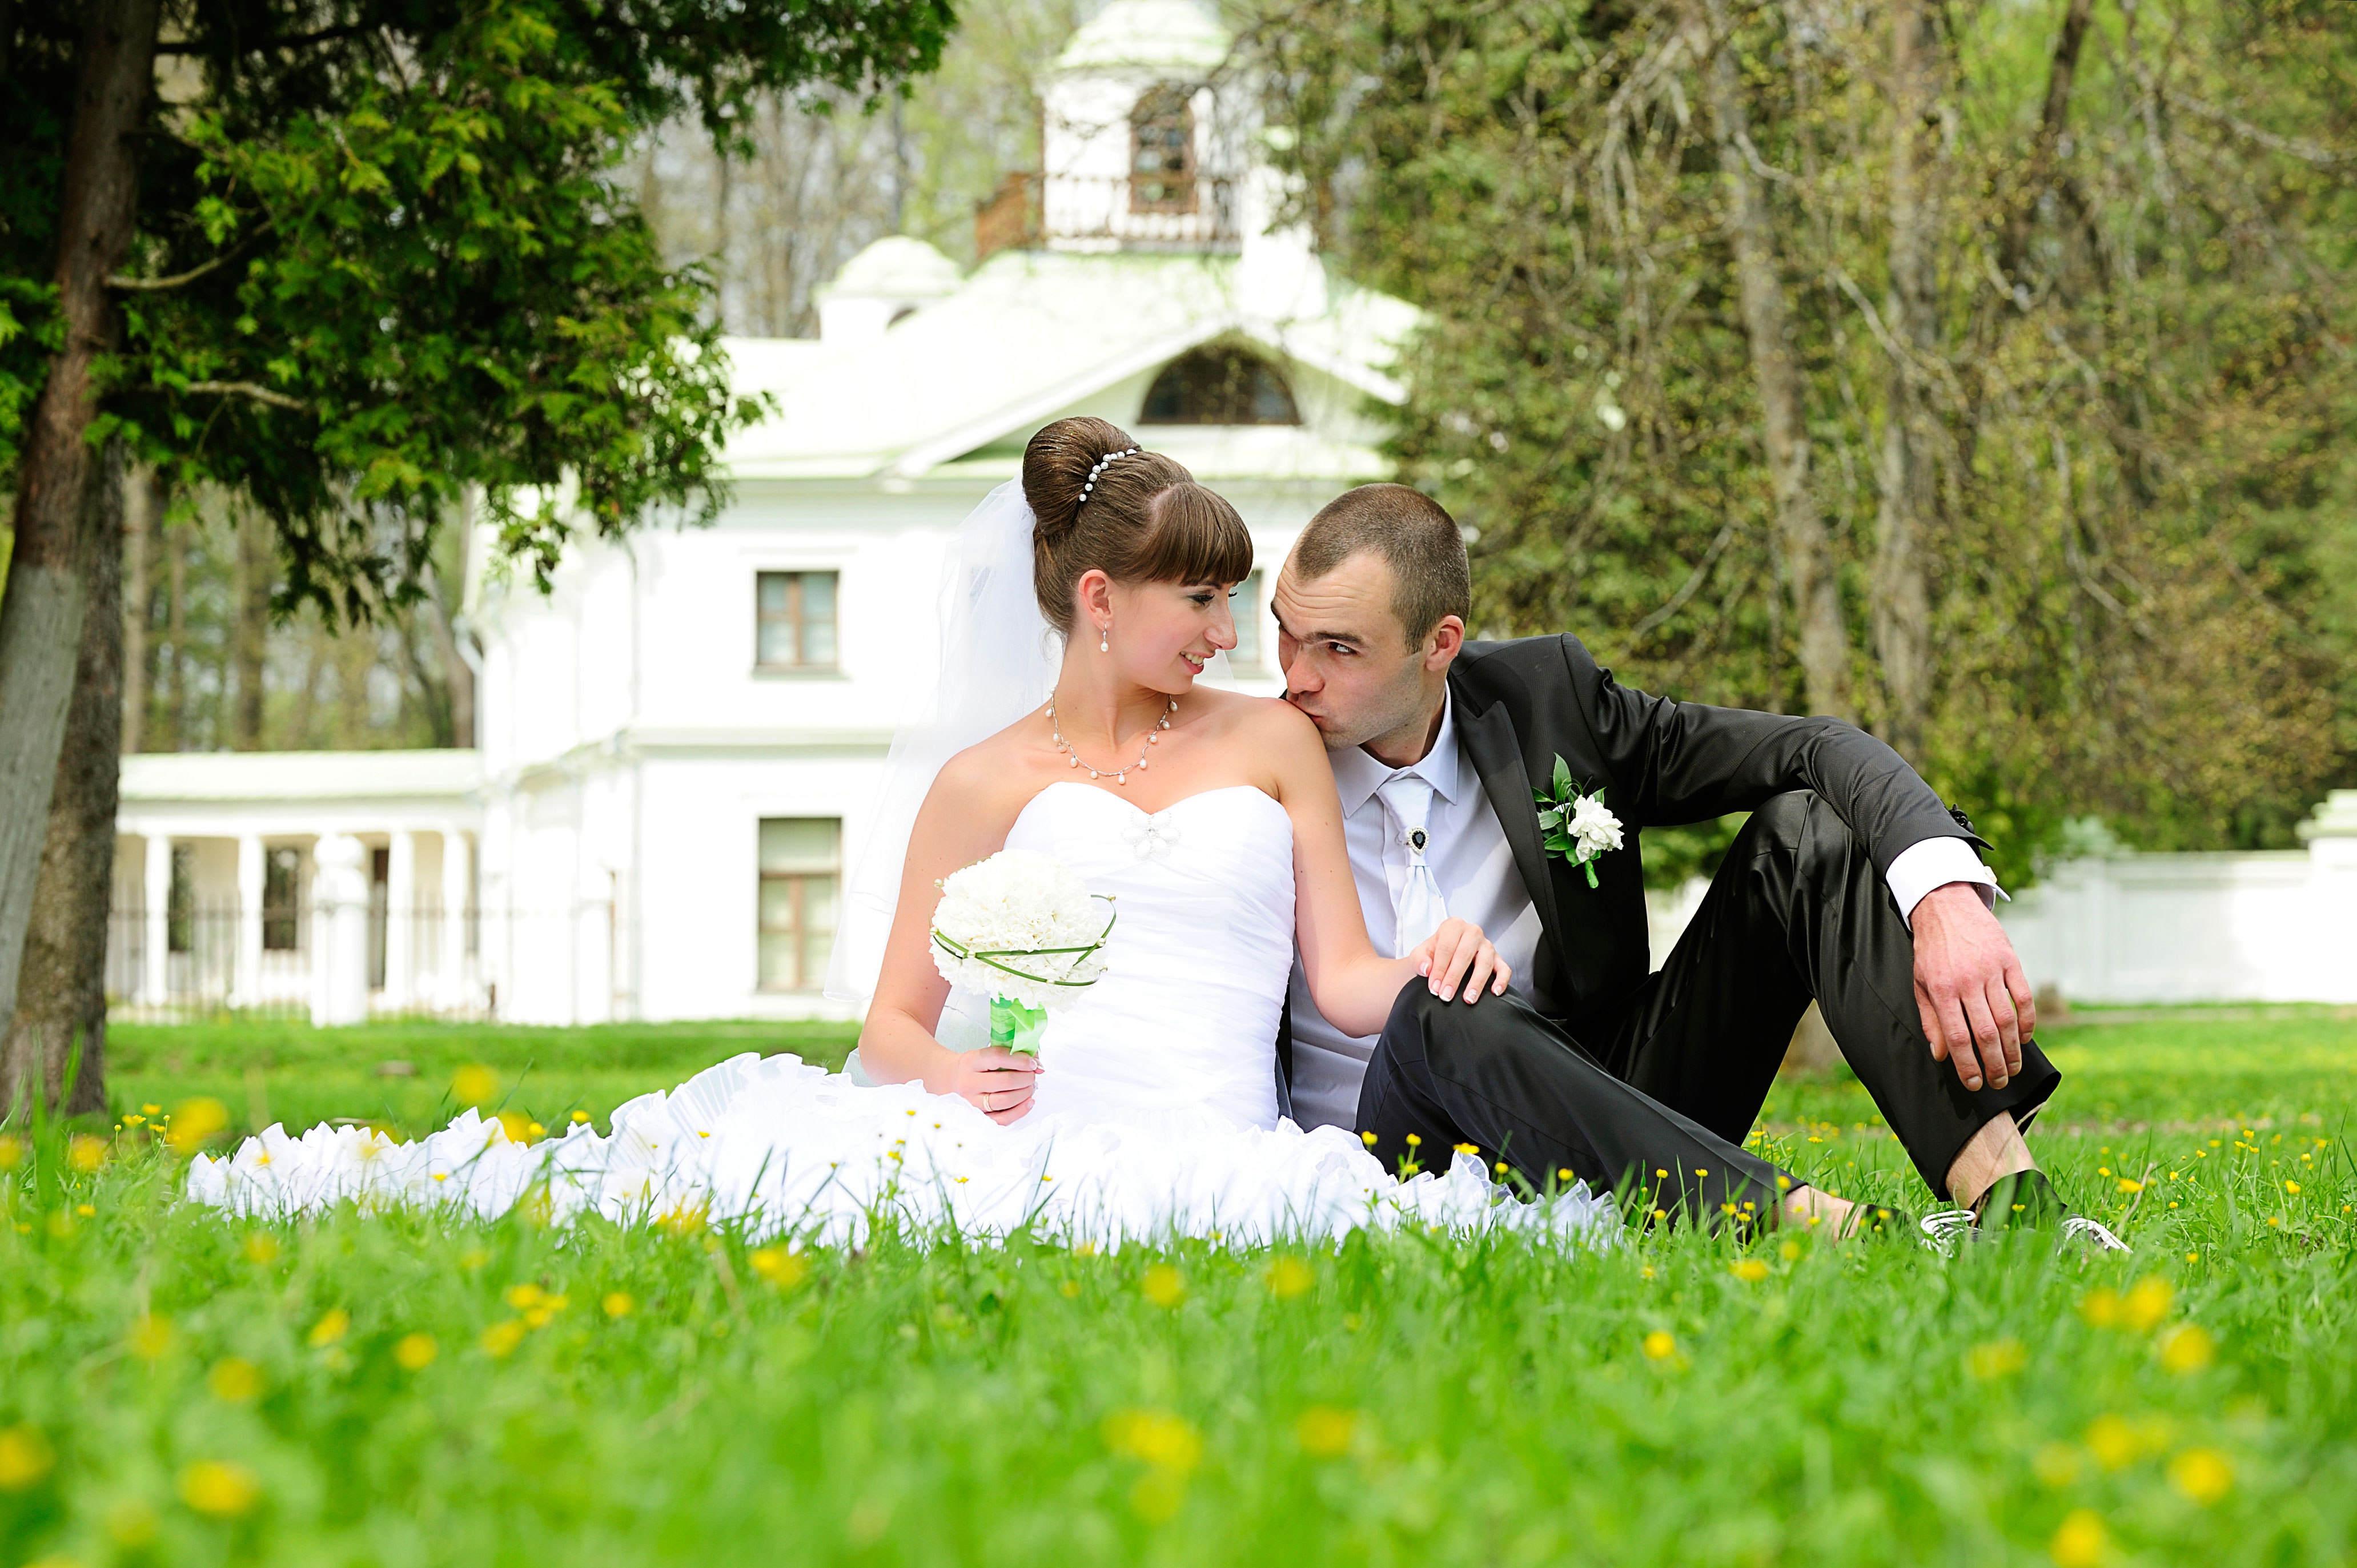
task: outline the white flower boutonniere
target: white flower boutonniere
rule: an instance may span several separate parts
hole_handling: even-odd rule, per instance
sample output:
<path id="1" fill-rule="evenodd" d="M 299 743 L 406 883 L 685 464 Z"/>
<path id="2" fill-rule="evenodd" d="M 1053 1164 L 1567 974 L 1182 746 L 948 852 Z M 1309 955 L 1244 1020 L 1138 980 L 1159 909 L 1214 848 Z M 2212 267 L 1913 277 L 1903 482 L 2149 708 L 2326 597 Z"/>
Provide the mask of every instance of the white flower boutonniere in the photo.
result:
<path id="1" fill-rule="evenodd" d="M 1550 789 L 1533 789 L 1545 854 L 1561 855 L 1569 864 L 1583 870 L 1591 888 L 1599 886 L 1594 861 L 1604 853 L 1623 847 L 1621 821 L 1604 804 L 1603 790 L 1584 791 L 1573 780 L 1566 764 L 1559 755 L 1555 757 Z"/>

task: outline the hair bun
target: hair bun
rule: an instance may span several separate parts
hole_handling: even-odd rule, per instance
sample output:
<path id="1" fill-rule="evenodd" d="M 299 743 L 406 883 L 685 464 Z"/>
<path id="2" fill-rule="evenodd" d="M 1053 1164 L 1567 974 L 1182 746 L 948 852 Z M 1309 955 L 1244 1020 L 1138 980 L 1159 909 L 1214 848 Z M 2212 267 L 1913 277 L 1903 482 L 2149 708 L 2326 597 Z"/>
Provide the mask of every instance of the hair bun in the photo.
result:
<path id="1" fill-rule="evenodd" d="M 1137 444 L 1127 433 L 1103 420 L 1085 415 L 1058 420 L 1041 428 L 1027 445 L 1022 468 L 1023 490 L 1035 516 L 1038 542 L 1052 546 L 1076 525 L 1080 510 L 1101 463 L 1110 455 L 1134 450 Z"/>

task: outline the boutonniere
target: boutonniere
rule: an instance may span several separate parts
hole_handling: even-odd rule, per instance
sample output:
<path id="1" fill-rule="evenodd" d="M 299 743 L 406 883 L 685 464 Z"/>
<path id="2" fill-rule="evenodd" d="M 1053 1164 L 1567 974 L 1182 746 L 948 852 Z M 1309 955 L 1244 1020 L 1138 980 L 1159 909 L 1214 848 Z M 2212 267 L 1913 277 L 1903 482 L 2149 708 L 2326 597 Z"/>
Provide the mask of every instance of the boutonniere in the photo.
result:
<path id="1" fill-rule="evenodd" d="M 1583 870 L 1590 888 L 1599 886 L 1594 861 L 1606 851 L 1622 848 L 1622 826 L 1617 816 L 1604 804 L 1602 789 L 1584 792 L 1574 781 L 1565 760 L 1558 755 L 1555 758 L 1550 789 L 1533 789 L 1545 854 L 1560 855 L 1569 864 Z"/>

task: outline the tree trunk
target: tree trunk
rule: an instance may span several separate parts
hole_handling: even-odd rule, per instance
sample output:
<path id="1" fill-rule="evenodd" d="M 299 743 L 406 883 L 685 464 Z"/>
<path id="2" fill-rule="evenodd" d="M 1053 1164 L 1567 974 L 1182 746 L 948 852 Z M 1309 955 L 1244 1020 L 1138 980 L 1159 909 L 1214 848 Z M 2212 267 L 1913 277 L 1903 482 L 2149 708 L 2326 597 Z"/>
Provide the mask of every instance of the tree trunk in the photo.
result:
<path id="1" fill-rule="evenodd" d="M 29 419 L 21 449 L 13 554 L 0 614 L 0 1016 L 13 1016 L 21 959 L 48 824 L 48 805 L 74 688 L 86 598 L 84 575 L 92 554 L 85 531 L 91 451 L 84 436 L 97 411 L 94 374 L 99 357 L 113 346 L 118 323 L 105 286 L 126 255 L 135 219 L 139 142 L 153 70 L 160 0 L 91 0 L 80 45 L 74 116 L 62 182 L 56 282 L 62 338 Z"/>
<path id="2" fill-rule="evenodd" d="M 1924 0 L 1892 0 L 1892 130 L 1889 193 L 1889 288 L 1886 294 L 1886 325 L 1899 347 L 1890 356 L 1879 478 L 1873 631 L 1886 701 L 1882 736 L 1911 761 L 1921 755 L 1929 700 L 1931 637 L 1927 540 L 1938 504 L 1930 401 L 1921 367 L 1939 348 L 1936 255 L 1941 132 L 1934 120 L 1944 75 L 1934 23 Z"/>
<path id="3" fill-rule="evenodd" d="M 1799 635 L 1800 653 L 1810 712 L 1849 717 L 1848 649 L 1831 540 L 1813 490 L 1811 446 L 1800 375 L 1794 360 L 1771 213 L 1745 153 L 1749 139 L 1738 67 L 1721 0 L 1709 0 L 1704 81 L 1726 192 L 1721 220 L 1734 252 L 1740 301 L 1763 413 L 1763 440 Z"/>
<path id="4" fill-rule="evenodd" d="M 71 1113 L 102 1113 L 106 1108 L 103 1070 L 106 1015 L 104 979 L 119 787 L 124 660 L 121 541 L 124 510 L 126 457 L 121 440 L 112 441 L 89 489 L 91 562 L 74 686 L 53 789 L 11 1022 L 0 1047 L 0 1105 L 17 1106 L 38 1085 L 46 1103 Z M 65 1093 L 66 1071 L 78 1045 L 80 1057 L 70 1098 Z"/>
<path id="5" fill-rule="evenodd" d="M 2021 176 L 2005 208 L 1996 260 L 1997 271 L 2009 285 L 2022 286 L 2021 273 L 2038 203 L 2053 181 L 2078 60 L 2091 18 L 2092 0 L 2070 0 L 2050 63 L 2050 73 L 2037 134 Z"/>
<path id="6" fill-rule="evenodd" d="M 163 507 L 164 487 L 159 471 L 140 467 L 125 481 L 123 508 L 123 557 L 124 620 L 122 752 L 135 755 L 144 744 L 150 700 L 152 589 L 151 577 L 152 549 Z"/>
<path id="7" fill-rule="evenodd" d="M 167 713 L 169 722 L 168 750 L 187 750 L 189 727 L 188 630 L 188 526 L 167 529 L 163 537 L 168 564 L 167 619 L 167 652 L 164 672 L 168 689 Z"/>
<path id="8" fill-rule="evenodd" d="M 261 748 L 264 704 L 264 682 L 274 568 L 267 521 L 246 508 L 237 508 L 231 524 L 236 543 L 236 607 L 231 654 L 235 693 L 231 743 L 234 750 L 250 751 Z"/>

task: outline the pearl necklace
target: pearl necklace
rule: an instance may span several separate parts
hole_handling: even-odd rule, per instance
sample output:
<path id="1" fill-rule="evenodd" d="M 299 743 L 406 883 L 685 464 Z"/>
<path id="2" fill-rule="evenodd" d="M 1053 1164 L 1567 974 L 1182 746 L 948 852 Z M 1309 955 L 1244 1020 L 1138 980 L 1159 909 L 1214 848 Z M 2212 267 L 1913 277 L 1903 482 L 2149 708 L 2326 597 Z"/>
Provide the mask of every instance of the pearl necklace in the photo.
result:
<path id="1" fill-rule="evenodd" d="M 1158 741 L 1158 733 L 1170 728 L 1169 714 L 1176 713 L 1178 703 L 1175 697 L 1168 700 L 1167 709 L 1147 734 L 1146 744 L 1136 761 L 1124 768 L 1102 771 L 1090 767 L 1080 759 L 1074 747 L 1061 735 L 1057 723 L 1053 693 L 1045 712 L 1051 727 L 1051 736 L 1057 748 L 1070 758 L 1071 766 L 1086 770 L 1093 781 L 1110 774 L 1116 779 L 1117 785 L 1125 786 L 1127 770 L 1144 770 L 1147 766 L 1152 748 Z"/>

